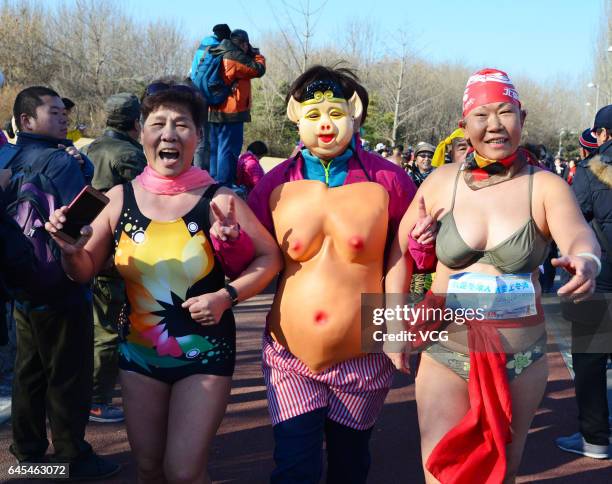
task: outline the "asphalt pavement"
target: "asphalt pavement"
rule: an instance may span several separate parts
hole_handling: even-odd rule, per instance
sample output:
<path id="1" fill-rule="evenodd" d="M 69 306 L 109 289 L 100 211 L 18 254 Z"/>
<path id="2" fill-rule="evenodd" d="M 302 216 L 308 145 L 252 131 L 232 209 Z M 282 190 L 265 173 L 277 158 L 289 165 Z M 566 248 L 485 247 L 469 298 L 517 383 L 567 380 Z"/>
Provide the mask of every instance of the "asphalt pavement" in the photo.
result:
<path id="1" fill-rule="evenodd" d="M 230 403 L 212 449 L 209 472 L 215 483 L 266 483 L 273 467 L 272 455 L 273 439 L 267 408 L 265 390 L 260 365 L 261 337 L 265 318 L 272 296 L 265 293 L 237 306 L 237 363 Z M 554 310 L 547 310 L 547 316 L 550 375 L 546 394 L 532 424 L 517 483 L 536 482 L 578 484 L 612 484 L 612 460 L 601 461 L 563 452 L 554 445 L 554 438 L 575 432 L 577 428 L 577 411 L 575 403 L 572 377 L 563 357 L 565 345 L 564 322 Z M 419 436 L 413 380 L 408 376 L 397 374 L 371 441 L 372 463 L 369 484 L 422 483 L 423 479 L 420 459 Z M 107 483 L 136 483 L 135 465 L 131 457 L 124 425 L 91 423 L 87 430 L 87 438 L 97 452 L 123 465 L 121 473 Z M 9 479 L 7 469 L 14 461 L 8 450 L 10 439 L 10 420 L 0 426 L 0 479 Z M 30 482 L 11 478 L 11 482 Z M 117 391 L 116 404 L 121 402 Z"/>

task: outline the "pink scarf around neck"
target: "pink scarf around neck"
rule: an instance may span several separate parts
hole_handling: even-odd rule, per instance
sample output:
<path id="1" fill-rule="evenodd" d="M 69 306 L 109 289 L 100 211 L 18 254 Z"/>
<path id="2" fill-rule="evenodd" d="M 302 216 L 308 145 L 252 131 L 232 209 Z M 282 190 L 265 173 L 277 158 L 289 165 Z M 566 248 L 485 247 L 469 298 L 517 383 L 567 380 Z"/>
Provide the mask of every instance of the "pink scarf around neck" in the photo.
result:
<path id="1" fill-rule="evenodd" d="M 192 190 L 198 188 L 214 184 L 215 180 L 211 177 L 207 171 L 197 167 L 192 167 L 176 177 L 164 177 L 148 166 L 146 166 L 144 171 L 135 178 L 141 186 L 147 191 L 155 194 L 164 195 L 174 195 Z"/>

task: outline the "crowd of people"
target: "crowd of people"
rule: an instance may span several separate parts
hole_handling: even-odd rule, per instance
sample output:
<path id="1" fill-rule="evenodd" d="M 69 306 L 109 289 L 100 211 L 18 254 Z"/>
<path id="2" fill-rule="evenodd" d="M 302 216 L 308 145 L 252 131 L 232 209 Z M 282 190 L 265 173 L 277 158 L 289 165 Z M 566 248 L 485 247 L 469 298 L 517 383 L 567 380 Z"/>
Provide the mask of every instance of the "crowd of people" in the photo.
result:
<path id="1" fill-rule="evenodd" d="M 555 269 L 566 275 L 556 293 L 568 302 L 563 309 L 577 340 L 604 334 L 595 349 L 573 349 L 580 431 L 556 442 L 562 450 L 601 459 L 610 457 L 606 370 L 612 347 L 606 292 L 612 287 L 612 106 L 604 107 L 580 137 L 583 161 L 547 167 L 540 147 L 519 146 L 526 113 L 506 72 L 482 68 L 467 79 L 459 127 L 436 146 L 423 140 L 407 151 L 401 146 L 370 151 L 359 135 L 368 115 L 368 93 L 350 68 L 312 66 L 290 84 L 286 97 L 287 118 L 296 125 L 300 140 L 290 157 L 265 174 L 258 160 L 269 151 L 263 141 L 252 141 L 243 153 L 243 123 L 250 121 L 251 79 L 265 75 L 265 57 L 251 45 L 247 31 L 218 24 L 197 50 L 188 80 L 161 78 L 150 83 L 141 97 L 125 92 L 111 95 L 105 103 L 106 126 L 103 134 L 79 152 L 68 135 L 68 112 L 74 104 L 47 86 L 23 88 L 14 101 L 15 144 L 0 139 L 1 232 L 0 255 L 0 299 L 13 302 L 17 344 L 12 401 L 12 453 L 20 463 L 68 462 L 73 479 L 106 479 L 119 471 L 119 465 L 97 455 L 84 438 L 87 421 L 124 422 L 140 482 L 209 482 L 207 467 L 212 442 L 225 413 L 238 351 L 233 306 L 263 291 L 276 277 L 275 294 L 263 334 L 262 367 L 275 444 L 272 483 L 320 482 L 325 468 L 327 483 L 366 483 L 370 466 L 370 439 L 396 371 L 409 372 L 418 351 L 416 394 L 425 482 L 484 483 L 515 482 L 532 419 L 543 397 L 548 375 L 542 294 L 553 290 Z M 465 292 L 486 297 L 487 317 L 458 324 L 427 312 L 409 324 L 396 317 L 386 321 L 386 332 L 447 331 L 448 342 L 408 338 L 374 353 L 363 351 L 362 295 L 421 293 L 414 305 L 429 309 L 466 308 Z M 62 236 L 71 218 L 70 203 L 89 185 L 106 194 L 108 203 L 94 221 L 81 227 L 78 240 Z M 123 408 L 111 404 L 116 383 L 120 383 Z M 520 296 L 499 301 L 507 288 L 520 288 Z M 55 453 L 48 457 L 47 418 Z M 40 277 L 53 269 L 54 279 Z"/>

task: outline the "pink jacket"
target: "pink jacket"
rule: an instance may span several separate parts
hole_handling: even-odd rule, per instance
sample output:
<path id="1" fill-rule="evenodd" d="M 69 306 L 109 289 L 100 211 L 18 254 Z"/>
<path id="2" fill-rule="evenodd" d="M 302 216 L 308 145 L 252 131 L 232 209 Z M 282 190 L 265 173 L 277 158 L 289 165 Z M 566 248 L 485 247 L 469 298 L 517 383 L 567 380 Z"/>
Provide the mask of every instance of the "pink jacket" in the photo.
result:
<path id="1" fill-rule="evenodd" d="M 246 186 L 249 191 L 253 189 L 256 184 L 264 177 L 264 172 L 257 157 L 252 152 L 247 151 L 238 158 L 236 176 L 236 184 Z"/>
<path id="2" fill-rule="evenodd" d="M 372 181 L 381 184 L 387 191 L 389 195 L 389 221 L 387 234 L 386 255 L 395 236 L 402 218 L 416 192 L 416 187 L 413 182 L 403 169 L 374 153 L 362 150 L 358 138 L 355 143 L 358 152 L 348 162 L 348 173 L 344 184 Z M 275 188 L 284 183 L 303 179 L 302 168 L 303 160 L 300 152 L 296 156 L 288 159 L 278 165 L 264 176 L 251 193 L 248 200 L 248 204 L 263 225 L 274 235 L 274 229 L 269 203 L 270 195 Z M 413 251 L 415 245 L 411 244 L 410 253 L 415 260 L 415 264 L 418 271 L 431 270 L 436 265 L 435 251 L 434 247 Z"/>

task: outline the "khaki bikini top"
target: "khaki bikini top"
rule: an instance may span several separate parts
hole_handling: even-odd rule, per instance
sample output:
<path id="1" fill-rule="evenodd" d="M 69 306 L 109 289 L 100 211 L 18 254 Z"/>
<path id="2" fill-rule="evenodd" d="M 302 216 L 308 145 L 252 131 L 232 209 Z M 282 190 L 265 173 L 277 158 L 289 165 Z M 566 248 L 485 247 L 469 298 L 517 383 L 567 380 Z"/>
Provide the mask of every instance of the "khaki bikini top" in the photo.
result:
<path id="1" fill-rule="evenodd" d="M 532 210 L 533 166 L 529 166 L 529 220 L 520 228 L 506 239 L 491 249 L 485 250 L 474 249 L 467 245 L 459 233 L 453 213 L 458 182 L 462 170 L 458 171 L 455 181 L 451 208 L 440 220 L 440 226 L 436 241 L 436 253 L 438 260 L 451 269 L 460 269 L 477 262 L 492 265 L 506 274 L 530 273 L 543 263 L 549 251 L 549 240 L 542 235 L 533 219 Z"/>

